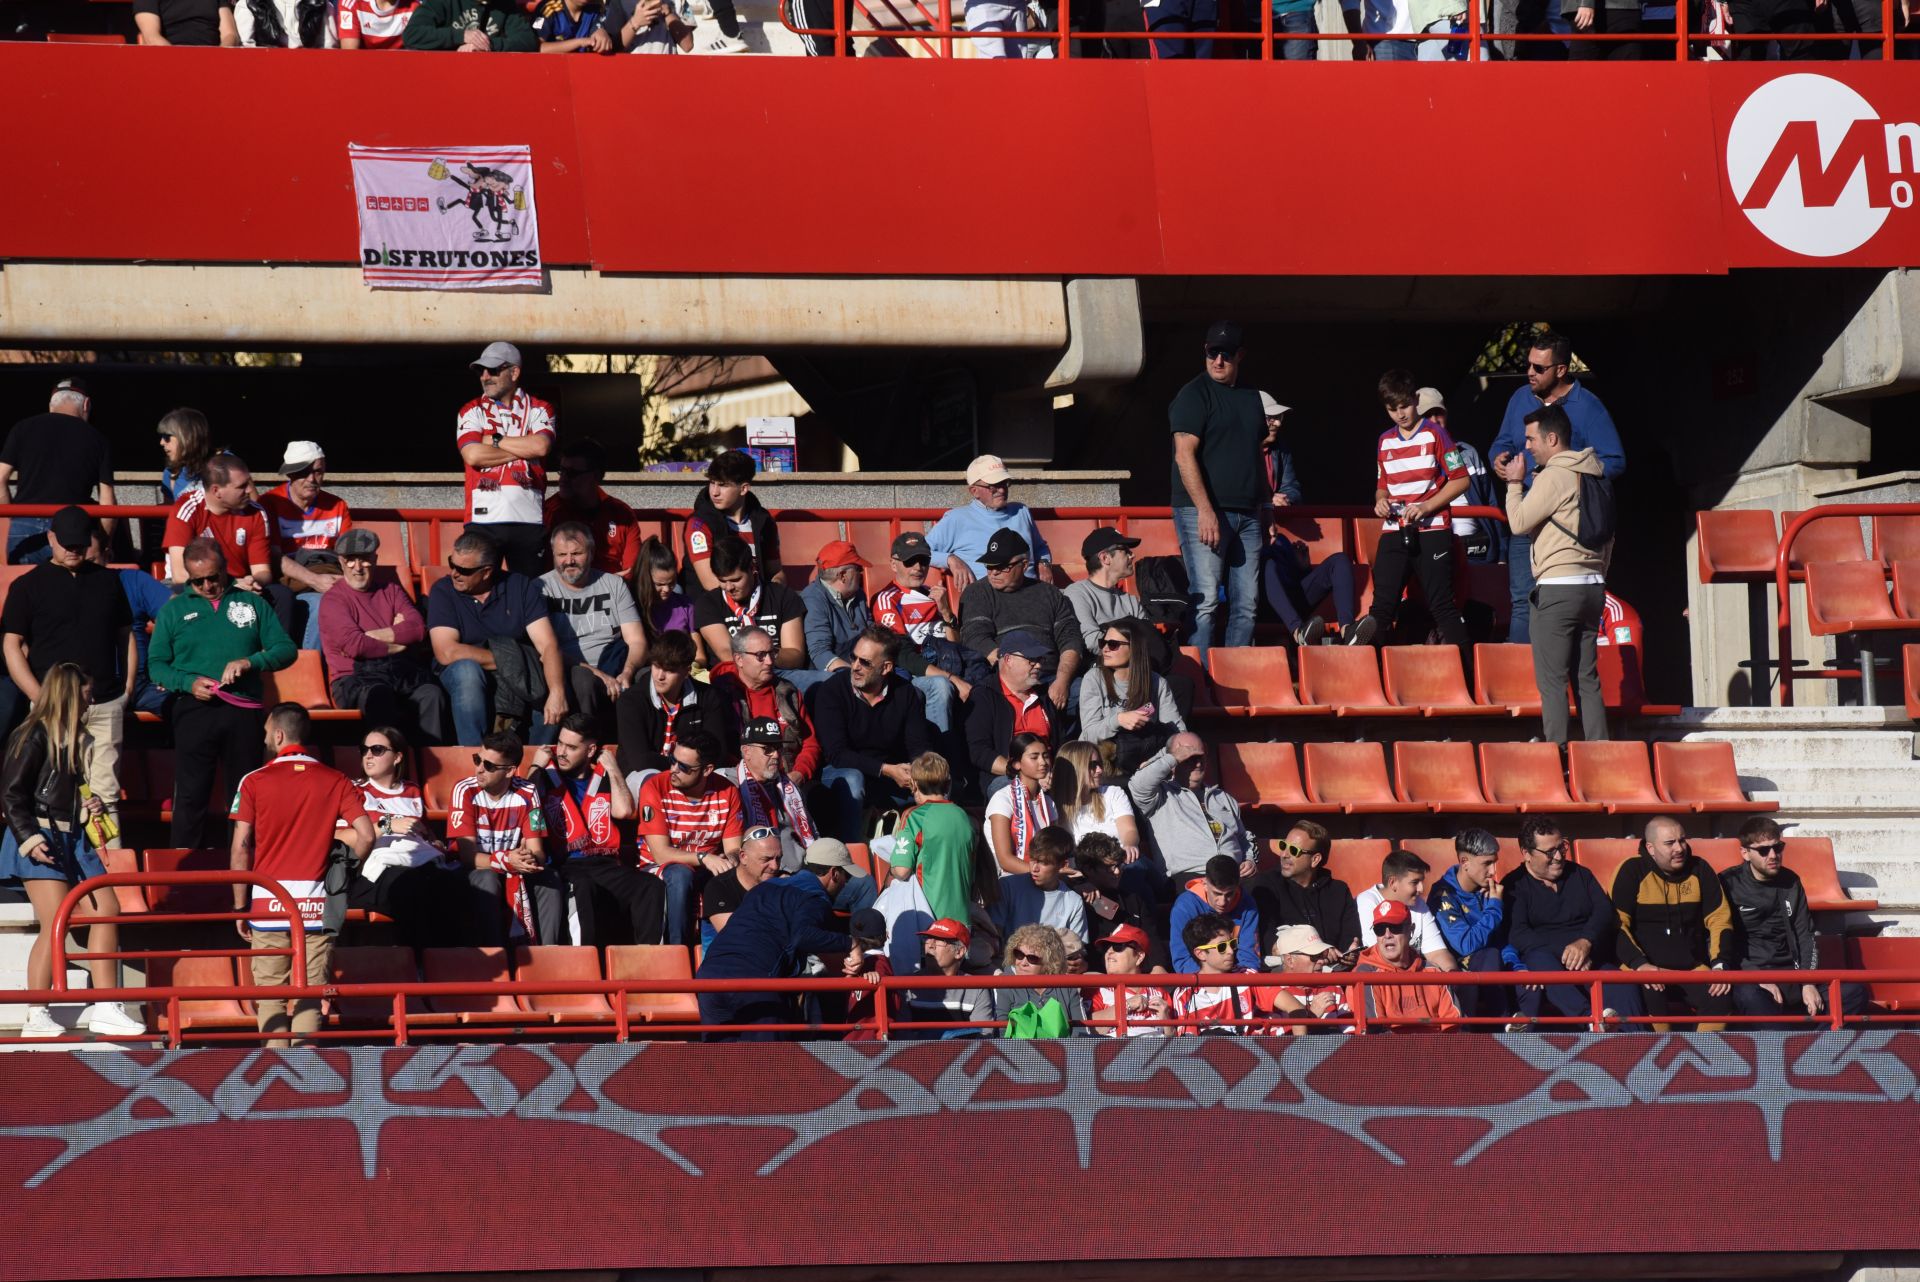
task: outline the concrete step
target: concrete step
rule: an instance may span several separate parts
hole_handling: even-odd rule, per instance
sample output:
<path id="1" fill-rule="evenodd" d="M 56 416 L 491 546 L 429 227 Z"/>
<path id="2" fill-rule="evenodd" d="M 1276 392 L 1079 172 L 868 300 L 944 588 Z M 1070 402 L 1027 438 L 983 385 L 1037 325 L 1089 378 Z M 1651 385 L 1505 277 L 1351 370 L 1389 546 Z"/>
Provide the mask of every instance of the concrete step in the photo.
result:
<path id="1" fill-rule="evenodd" d="M 1825 765 L 1805 762 L 1745 761 L 1736 756 L 1738 774 L 1746 789 L 1797 794 L 1862 795 L 1881 798 L 1881 804 L 1904 804 L 1910 811 L 1920 805 L 1920 762 L 1901 765 L 1871 764 L 1839 764 Z"/>
<path id="2" fill-rule="evenodd" d="M 1914 729 L 1914 723 L 1902 708 L 1814 707 L 1775 708 L 1724 707 L 1683 709 L 1679 714 L 1648 724 L 1651 738 L 1681 738 L 1698 731 L 1782 731 Z"/>
<path id="3" fill-rule="evenodd" d="M 1727 742 L 1733 747 L 1737 764 L 1745 771 L 1780 765 L 1804 764 L 1830 767 L 1877 766 L 1913 768 L 1920 778 L 1920 762 L 1915 759 L 1915 734 L 1901 731 L 1736 731 L 1714 730 L 1688 733 L 1685 742 Z"/>

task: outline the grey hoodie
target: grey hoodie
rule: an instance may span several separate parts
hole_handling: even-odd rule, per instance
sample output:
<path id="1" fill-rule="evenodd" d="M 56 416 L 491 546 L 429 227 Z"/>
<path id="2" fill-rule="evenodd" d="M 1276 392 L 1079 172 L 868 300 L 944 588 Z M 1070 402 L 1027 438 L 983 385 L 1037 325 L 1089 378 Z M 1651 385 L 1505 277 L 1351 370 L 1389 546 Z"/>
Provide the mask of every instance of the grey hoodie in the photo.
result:
<path id="1" fill-rule="evenodd" d="M 1140 766 L 1129 780 L 1128 789 L 1136 814 L 1144 819 L 1167 876 L 1174 878 L 1201 871 L 1211 857 L 1222 853 L 1242 862 L 1249 858 L 1250 844 L 1241 818 L 1239 804 L 1219 786 L 1211 783 L 1198 793 L 1173 783 L 1174 760 L 1164 747 Z"/>

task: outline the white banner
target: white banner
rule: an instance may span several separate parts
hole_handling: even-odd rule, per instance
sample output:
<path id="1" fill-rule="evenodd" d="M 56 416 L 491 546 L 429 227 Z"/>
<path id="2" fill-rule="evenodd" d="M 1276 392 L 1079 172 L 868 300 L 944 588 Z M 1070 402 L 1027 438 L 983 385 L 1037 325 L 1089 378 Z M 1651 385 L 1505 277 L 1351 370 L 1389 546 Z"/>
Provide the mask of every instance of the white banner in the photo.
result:
<path id="1" fill-rule="evenodd" d="M 350 143 L 364 281 L 369 286 L 420 289 L 448 289 L 543 284 L 530 149 L 525 146 L 422 148 L 370 147 Z"/>

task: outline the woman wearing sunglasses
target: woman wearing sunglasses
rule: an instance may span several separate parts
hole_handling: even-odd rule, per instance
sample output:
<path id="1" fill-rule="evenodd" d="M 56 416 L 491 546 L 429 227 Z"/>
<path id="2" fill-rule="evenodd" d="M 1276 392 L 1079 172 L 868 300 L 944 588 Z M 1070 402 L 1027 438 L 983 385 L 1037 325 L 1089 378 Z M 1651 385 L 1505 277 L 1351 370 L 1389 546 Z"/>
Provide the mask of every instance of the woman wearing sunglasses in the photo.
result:
<path id="1" fill-rule="evenodd" d="M 489 896 L 469 893 L 467 876 L 452 863 L 427 820 L 421 788 L 409 775 L 410 745 L 400 728 L 376 725 L 362 733 L 358 750 L 360 766 L 351 776 L 375 829 L 375 846 L 348 887 L 348 906 L 394 918 L 404 943 L 413 947 L 476 946 L 491 943 L 497 936 L 498 901 Z M 472 900 L 464 914 L 455 907 Z"/>
<path id="2" fill-rule="evenodd" d="M 1138 824 L 1125 789 L 1107 782 L 1105 764 L 1097 745 L 1081 739 L 1061 745 L 1053 766 L 1051 793 L 1058 808 L 1060 825 L 1069 829 L 1076 841 L 1094 832 L 1113 836 L 1125 851 L 1125 863 L 1132 864 L 1141 856 Z"/>
<path id="3" fill-rule="evenodd" d="M 1069 1036 L 1083 1019 L 1082 989 L 1035 987 L 1006 987 L 993 989 L 995 1019 L 1011 1021 L 1003 1036 Z M 1039 978 L 1067 973 L 1066 951 L 1058 932 L 1050 926 L 1034 922 L 1016 929 L 1007 939 L 1003 951 L 1005 965 L 1000 974 Z M 1031 1006 L 1030 1015 L 1022 1010 Z"/>
<path id="4" fill-rule="evenodd" d="M 1130 617 L 1111 621 L 1104 626 L 1099 646 L 1099 668 L 1081 681 L 1080 710 L 1082 736 L 1092 741 L 1113 743 L 1116 770 L 1123 778 L 1162 747 L 1173 735 L 1187 730 L 1167 681 L 1151 671 L 1149 629 L 1144 620 Z"/>

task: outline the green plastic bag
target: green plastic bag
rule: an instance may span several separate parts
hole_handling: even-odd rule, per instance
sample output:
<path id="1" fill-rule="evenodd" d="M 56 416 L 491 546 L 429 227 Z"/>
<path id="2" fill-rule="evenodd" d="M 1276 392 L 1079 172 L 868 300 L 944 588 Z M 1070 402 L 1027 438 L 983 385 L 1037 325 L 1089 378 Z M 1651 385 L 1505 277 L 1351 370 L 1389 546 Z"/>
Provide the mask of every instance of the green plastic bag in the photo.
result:
<path id="1" fill-rule="evenodd" d="M 1010 1011 L 1002 1035 L 1006 1038 L 1047 1039 L 1069 1036 L 1070 1024 L 1063 1005 L 1057 998 L 1049 997 L 1042 1003 L 1026 1002 Z"/>

